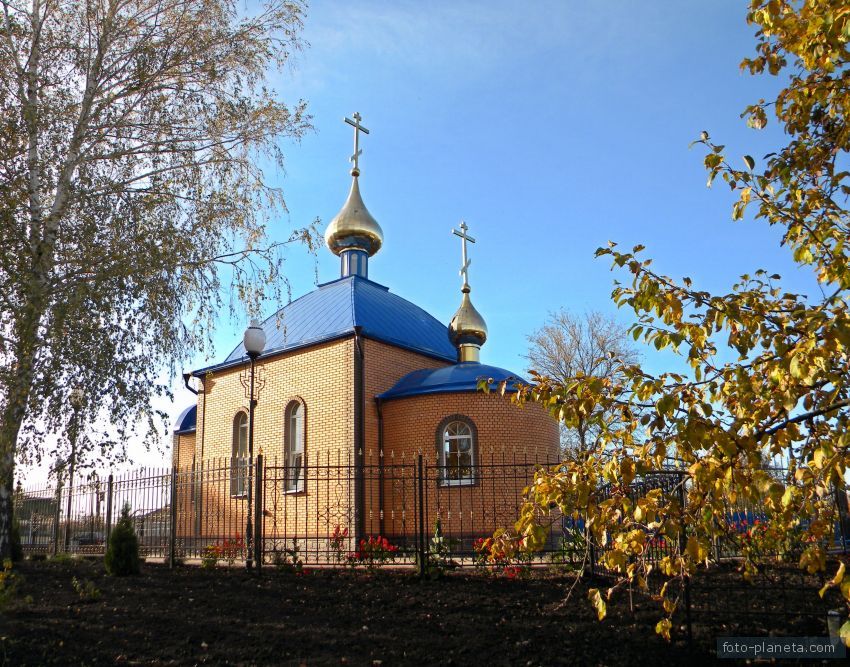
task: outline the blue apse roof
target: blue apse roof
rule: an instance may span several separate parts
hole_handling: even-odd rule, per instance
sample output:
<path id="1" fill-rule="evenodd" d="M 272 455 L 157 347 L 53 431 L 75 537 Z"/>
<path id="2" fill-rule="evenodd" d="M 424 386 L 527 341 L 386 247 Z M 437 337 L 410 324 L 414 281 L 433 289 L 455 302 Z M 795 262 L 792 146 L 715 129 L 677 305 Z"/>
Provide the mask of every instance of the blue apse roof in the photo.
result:
<path id="1" fill-rule="evenodd" d="M 488 378 L 493 380 L 492 388 L 504 380 L 509 380 L 508 391 L 515 391 L 518 385 L 528 383 L 521 377 L 505 369 L 476 362 L 462 362 L 455 365 L 433 369 L 425 369 L 414 371 L 401 378 L 392 388 L 378 396 L 379 399 L 386 400 L 419 395 L 443 393 L 468 392 L 476 392 L 479 379 Z"/>
<path id="2" fill-rule="evenodd" d="M 196 428 L 197 404 L 185 408 L 178 417 L 175 423 L 174 430 L 175 434 L 194 432 Z"/>
<path id="3" fill-rule="evenodd" d="M 424 354 L 441 360 L 456 361 L 457 351 L 449 341 L 447 327 L 418 306 L 390 292 L 388 288 L 358 276 L 349 276 L 321 285 L 315 290 L 295 300 L 264 321 L 262 325 L 266 335 L 266 347 L 262 356 L 307 346 L 342 337 L 353 332 L 356 325 L 361 327 L 364 336 Z M 241 342 L 222 363 L 196 372 L 197 373 L 238 363 L 247 356 Z"/>

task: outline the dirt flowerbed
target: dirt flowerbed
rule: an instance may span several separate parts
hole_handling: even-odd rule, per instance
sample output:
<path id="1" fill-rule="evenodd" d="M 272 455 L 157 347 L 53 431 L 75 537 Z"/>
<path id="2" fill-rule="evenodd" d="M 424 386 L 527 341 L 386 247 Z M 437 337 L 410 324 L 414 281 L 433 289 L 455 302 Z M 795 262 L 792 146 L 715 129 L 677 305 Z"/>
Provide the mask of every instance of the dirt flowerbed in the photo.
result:
<path id="1" fill-rule="evenodd" d="M 305 574 L 283 573 L 268 567 L 259 578 L 238 569 L 168 568 L 147 563 L 139 576 L 116 578 L 106 576 L 101 562 L 24 562 L 17 570 L 22 578 L 17 599 L 0 617 L 0 663 L 11 665 L 89 665 L 112 664 L 163 665 L 309 665 L 340 664 L 369 665 L 629 665 L 702 664 L 714 661 L 706 643 L 666 642 L 652 632 L 660 613 L 654 603 L 638 600 L 632 613 L 625 602 L 612 607 L 605 622 L 599 623 L 586 600 L 586 584 L 580 583 L 570 603 L 559 606 L 572 579 L 565 576 L 537 575 L 523 581 L 458 572 L 438 580 L 420 580 L 412 572 L 311 571 Z"/>

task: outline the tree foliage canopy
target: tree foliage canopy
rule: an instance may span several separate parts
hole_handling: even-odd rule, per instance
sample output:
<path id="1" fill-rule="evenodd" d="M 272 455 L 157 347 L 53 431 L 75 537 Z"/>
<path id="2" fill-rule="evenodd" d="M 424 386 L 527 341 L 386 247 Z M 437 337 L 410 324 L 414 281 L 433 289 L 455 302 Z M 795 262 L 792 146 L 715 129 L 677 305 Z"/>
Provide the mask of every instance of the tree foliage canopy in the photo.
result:
<path id="1" fill-rule="evenodd" d="M 630 275 L 630 282 L 615 285 L 613 301 L 634 313 L 633 335 L 658 349 L 671 348 L 687 359 L 692 373 L 649 374 L 637 365 L 623 365 L 618 376 L 597 383 L 590 379 L 565 384 L 546 380 L 526 390 L 520 399 L 544 403 L 570 428 L 592 413 L 601 436 L 587 459 L 541 472 L 531 487 L 513 536 L 502 540 L 532 548 L 542 545 L 546 522 L 556 514 L 587 517 L 588 538 L 607 548 L 603 563 L 622 578 L 607 594 L 624 585 L 645 588 L 652 569 L 668 578 L 687 577 L 701 563 L 710 563 L 714 539 L 730 538 L 729 506 L 739 500 L 763 506 L 768 516 L 763 534 L 773 548 L 745 550 L 744 571 L 754 570 L 760 554 L 769 551 L 815 573 L 826 566 L 826 545 L 834 538 L 834 492 L 844 493 L 850 445 L 850 317 L 847 306 L 850 275 L 848 234 L 850 70 L 850 7 L 842 0 L 753 0 L 747 20 L 756 27 L 756 56 L 742 61 L 745 71 L 782 76 L 785 85 L 774 101 L 759 101 L 744 112 L 751 126 L 758 129 L 773 121 L 783 127 L 789 142 L 759 163 L 749 155 L 733 159 L 704 131 L 696 143 L 705 148 L 709 183 L 724 182 L 738 195 L 731 216 L 739 220 L 751 209 L 755 218 L 782 229 L 782 240 L 797 264 L 815 272 L 822 294 L 805 296 L 783 291 L 780 276 L 762 269 L 743 275 L 727 294 L 714 294 L 698 289 L 689 279 L 675 280 L 655 270 L 640 246 L 626 252 L 613 243 L 596 252 Z M 631 487 L 637 476 L 662 468 L 667 452 L 674 454 L 689 481 L 674 494 L 654 490 L 635 500 Z M 661 537 L 680 548 L 656 564 L 649 562 L 647 544 Z M 764 462 L 782 454 L 791 462 L 785 476 L 767 470 Z M 827 586 L 837 586 L 850 603 L 850 585 L 842 568 Z M 666 585 L 659 593 L 667 616 L 677 604 Z M 594 590 L 590 599 L 604 617 L 606 596 Z M 669 637 L 670 617 L 660 621 L 656 631 Z M 850 641 L 850 621 L 841 630 Z M 793 540 L 800 551 L 782 548 Z M 684 510 L 676 494 L 683 493 Z"/>
<path id="2" fill-rule="evenodd" d="M 247 299 L 280 284 L 280 254 L 262 241 L 270 213 L 284 209 L 281 191 L 268 185 L 262 167 L 282 168 L 283 156 L 277 142 L 282 137 L 299 138 L 310 126 L 304 101 L 286 106 L 266 84 L 267 72 L 299 49 L 303 7 L 299 1 L 275 0 L 248 7 L 230 0 L 2 0 L 0 23 L 0 221 L 0 446 L 0 556 L 8 544 L 5 520 L 15 456 L 38 457 L 44 429 L 56 432 L 66 428 L 69 387 L 76 384 L 86 392 L 83 419 L 109 421 L 118 433 L 150 412 L 151 395 L 168 391 L 156 383 L 160 369 L 177 364 L 204 343 L 228 281 L 235 295 Z M 294 231 L 290 240 L 313 241 L 309 228 Z"/>

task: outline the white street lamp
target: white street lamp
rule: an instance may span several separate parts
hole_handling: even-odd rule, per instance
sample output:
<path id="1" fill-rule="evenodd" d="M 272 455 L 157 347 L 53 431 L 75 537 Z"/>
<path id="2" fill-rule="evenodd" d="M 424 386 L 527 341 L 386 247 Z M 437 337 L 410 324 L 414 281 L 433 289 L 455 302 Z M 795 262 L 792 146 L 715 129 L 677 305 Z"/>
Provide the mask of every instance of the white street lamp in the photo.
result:
<path id="1" fill-rule="evenodd" d="M 265 346 L 266 340 L 265 333 L 258 319 L 252 319 L 250 325 L 246 329 L 243 337 L 243 341 L 248 357 L 254 360 L 261 354 Z"/>

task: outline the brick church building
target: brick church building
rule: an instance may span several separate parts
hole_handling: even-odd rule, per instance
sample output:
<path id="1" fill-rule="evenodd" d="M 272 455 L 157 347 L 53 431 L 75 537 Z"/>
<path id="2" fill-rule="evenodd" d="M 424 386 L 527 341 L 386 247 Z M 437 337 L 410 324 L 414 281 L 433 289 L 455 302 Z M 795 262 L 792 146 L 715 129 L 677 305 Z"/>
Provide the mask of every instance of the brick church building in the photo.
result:
<path id="1" fill-rule="evenodd" d="M 407 482 L 421 453 L 430 473 L 427 491 L 428 516 L 440 515 L 447 532 L 472 534 L 477 514 L 513 523 L 518 496 L 528 481 L 497 467 L 509 460 L 555 460 L 559 444 L 557 422 L 537 403 L 520 407 L 498 394 L 478 391 L 479 380 L 522 382 L 517 373 L 480 362 L 480 351 L 488 336 L 485 321 L 472 304 L 467 273 L 467 227 L 461 224 L 463 262 L 460 306 L 450 322 L 444 323 L 369 276 L 369 259 L 383 246 L 383 230 L 362 201 L 359 183 L 359 115 L 354 114 L 355 150 L 349 196 L 324 233 L 328 249 L 340 258 L 340 275 L 293 301 L 260 324 L 266 343 L 256 362 L 257 401 L 255 405 L 253 451 L 264 455 L 263 531 L 266 538 L 294 536 L 316 543 L 342 525 L 353 535 L 402 535 L 411 532 L 414 488 Z M 240 520 L 225 517 L 229 513 L 241 516 L 247 489 L 248 417 L 247 373 L 251 363 L 241 342 L 221 363 L 193 371 L 186 386 L 197 392 L 197 401 L 181 415 L 175 427 L 173 462 L 179 469 L 199 472 L 224 467 L 227 479 L 216 489 L 205 489 L 204 508 L 218 501 L 217 519 L 196 516 L 184 533 L 239 533 Z M 180 499 L 181 513 L 198 500 L 195 493 Z M 234 529 L 221 529 L 222 520 Z"/>

